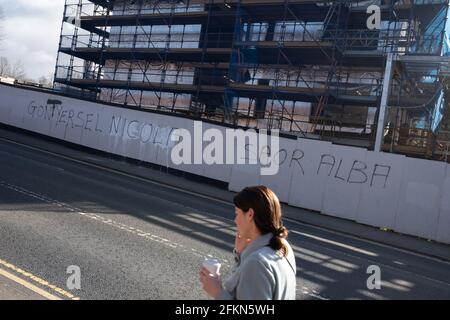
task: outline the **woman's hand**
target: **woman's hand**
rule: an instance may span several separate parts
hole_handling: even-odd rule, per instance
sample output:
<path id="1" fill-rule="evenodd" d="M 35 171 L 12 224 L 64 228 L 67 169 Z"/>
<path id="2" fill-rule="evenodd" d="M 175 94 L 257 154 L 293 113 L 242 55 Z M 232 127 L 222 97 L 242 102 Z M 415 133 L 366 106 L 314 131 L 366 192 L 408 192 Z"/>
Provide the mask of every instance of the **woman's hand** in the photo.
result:
<path id="1" fill-rule="evenodd" d="M 242 253 L 247 246 L 251 243 L 252 239 L 246 238 L 248 239 L 243 239 L 237 232 L 235 239 L 235 249 L 238 254 Z"/>
<path id="2" fill-rule="evenodd" d="M 222 290 L 222 281 L 220 275 L 214 275 L 209 272 L 206 268 L 202 268 L 200 272 L 200 280 L 202 284 L 203 288 L 204 291 L 211 297 L 215 299 L 219 296 Z"/>

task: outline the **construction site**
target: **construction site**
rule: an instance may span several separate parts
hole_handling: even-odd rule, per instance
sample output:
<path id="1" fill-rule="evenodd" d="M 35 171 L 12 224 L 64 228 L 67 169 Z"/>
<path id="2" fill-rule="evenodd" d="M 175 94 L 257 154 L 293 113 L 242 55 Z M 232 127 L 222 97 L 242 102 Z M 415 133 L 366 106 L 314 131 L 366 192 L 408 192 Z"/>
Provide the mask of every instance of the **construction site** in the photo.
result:
<path id="1" fill-rule="evenodd" d="M 448 0 L 313 1 L 309 0 L 100 0 L 96 1 L 66 0 L 55 75 L 55 89 L 69 95 L 130 108 L 167 113 L 244 128 L 280 130 L 283 134 L 423 158 L 450 162 L 450 119 L 446 78 L 449 73 L 448 42 Z M 368 28 L 368 7 L 372 5 L 379 9 L 381 23 L 375 28 Z"/>
<path id="2" fill-rule="evenodd" d="M 55 66 L 53 83 L 38 83 L 0 77 L 0 239 L 5 239 L 0 251 L 0 300 L 14 298 L 21 292 L 8 283 L 28 284 L 51 299 L 71 299 L 222 300 L 221 289 L 234 287 L 224 298 L 233 300 L 258 299 L 287 300 L 273 290 L 286 280 L 295 292 L 289 300 L 331 300 L 444 299 L 450 296 L 450 0 L 132 0 L 64 0 L 60 7 L 45 0 L 33 5 L 18 0 L 4 5 L 10 23 L 5 23 L 5 52 L 10 56 L 26 54 L 33 72 Z M 56 57 L 49 65 L 40 59 L 48 46 L 42 37 L 53 38 Z M 255 295 L 237 294 L 239 288 L 249 289 L 256 283 Z M 24 24 L 36 26 L 31 34 L 28 29 L 14 30 Z M 170 318 L 191 314 L 169 310 Z M 207 292 L 214 281 L 218 295 Z M 274 239 L 287 250 L 273 248 Z M 214 275 L 207 267 L 222 266 Z M 40 19 L 29 21 L 31 12 Z M 79 289 L 68 285 L 79 281 Z M 55 36 L 42 30 L 56 30 Z"/>

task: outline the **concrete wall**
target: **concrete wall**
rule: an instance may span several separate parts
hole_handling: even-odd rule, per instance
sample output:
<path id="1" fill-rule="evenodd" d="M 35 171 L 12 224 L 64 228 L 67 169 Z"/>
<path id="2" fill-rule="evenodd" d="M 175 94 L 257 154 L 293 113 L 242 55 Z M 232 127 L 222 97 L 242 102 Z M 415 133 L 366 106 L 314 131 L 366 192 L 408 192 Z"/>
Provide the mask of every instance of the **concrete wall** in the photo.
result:
<path id="1" fill-rule="evenodd" d="M 0 85 L 0 122 L 74 143 L 108 152 L 189 172 L 229 183 L 229 190 L 239 191 L 246 186 L 263 184 L 273 189 L 282 201 L 291 205 L 308 209 L 378 227 L 386 227 L 399 232 L 450 244 L 450 167 L 447 163 L 408 158 L 400 155 L 370 152 L 363 149 L 339 146 L 324 142 L 301 139 L 295 140 L 281 138 L 279 156 L 280 171 L 274 176 L 260 176 L 260 165 L 230 165 L 224 164 L 202 165 L 174 165 L 170 156 L 174 143 L 169 140 L 176 128 L 186 128 L 194 135 L 194 120 L 130 110 L 8 86 Z M 224 133 L 225 127 L 204 123 L 203 130 L 214 128 Z"/>

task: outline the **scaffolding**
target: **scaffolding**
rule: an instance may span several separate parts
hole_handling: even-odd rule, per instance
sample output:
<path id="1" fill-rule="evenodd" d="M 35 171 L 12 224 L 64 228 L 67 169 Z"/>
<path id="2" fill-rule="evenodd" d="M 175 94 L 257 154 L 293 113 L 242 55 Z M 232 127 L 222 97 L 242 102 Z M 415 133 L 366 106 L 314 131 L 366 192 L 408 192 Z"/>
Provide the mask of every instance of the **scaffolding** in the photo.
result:
<path id="1" fill-rule="evenodd" d="M 247 128 L 278 129 L 285 133 L 367 147 L 373 146 L 387 55 L 391 53 L 397 56 L 389 103 L 397 113 L 411 113 L 415 110 L 430 108 L 439 98 L 441 69 L 445 62 L 429 62 L 442 56 L 448 4 L 448 0 L 311 1 L 307 0 L 106 0 L 97 1 L 66 0 L 55 77 L 55 88 L 64 92 L 119 105 L 179 114 Z M 367 6 L 377 4 L 381 13 L 381 29 L 371 30 L 367 28 Z M 391 126 L 390 111 L 386 137 L 397 129 Z"/>

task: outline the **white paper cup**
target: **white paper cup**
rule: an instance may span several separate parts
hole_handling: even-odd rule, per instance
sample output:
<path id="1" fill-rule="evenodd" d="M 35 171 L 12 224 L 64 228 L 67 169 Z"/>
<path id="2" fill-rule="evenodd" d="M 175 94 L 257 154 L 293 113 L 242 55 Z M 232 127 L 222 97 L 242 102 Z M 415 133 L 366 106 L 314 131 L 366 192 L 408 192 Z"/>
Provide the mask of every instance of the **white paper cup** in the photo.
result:
<path id="1" fill-rule="evenodd" d="M 207 269 L 211 274 L 215 275 L 219 275 L 221 264 L 217 259 L 205 259 L 203 262 L 203 267 Z"/>

